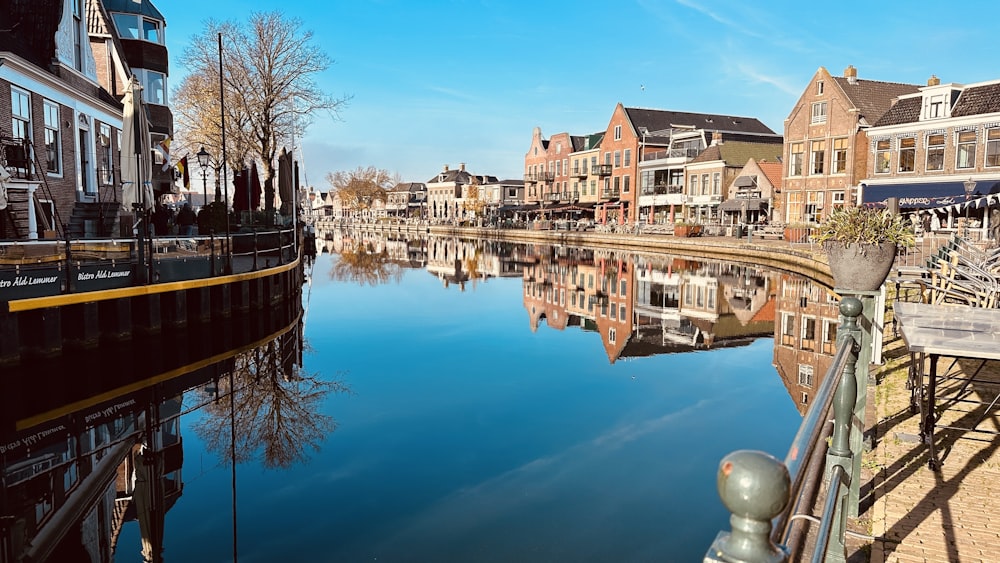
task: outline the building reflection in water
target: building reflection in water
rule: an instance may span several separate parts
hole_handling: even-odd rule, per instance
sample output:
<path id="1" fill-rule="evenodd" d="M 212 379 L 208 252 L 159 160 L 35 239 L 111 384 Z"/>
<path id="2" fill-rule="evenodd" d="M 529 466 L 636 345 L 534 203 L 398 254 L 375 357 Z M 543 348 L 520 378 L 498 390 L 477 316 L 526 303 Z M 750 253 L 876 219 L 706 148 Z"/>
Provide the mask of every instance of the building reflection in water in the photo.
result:
<path id="1" fill-rule="evenodd" d="M 342 253 L 359 247 L 370 249 L 383 262 L 402 269 L 424 269 L 442 280 L 442 286 L 462 289 L 493 278 L 521 276 L 523 285 L 523 303 L 531 332 L 536 332 L 543 323 L 554 330 L 578 329 L 597 333 L 610 362 L 651 355 L 743 346 L 761 338 L 774 338 L 774 366 L 800 413 L 804 413 L 834 354 L 838 316 L 838 297 L 823 285 L 806 278 L 753 265 L 622 250 L 593 249 L 430 236 L 413 236 L 349 229 L 320 233 L 317 242 L 319 252 Z M 337 279 L 371 280 L 373 274 L 355 270 Z M 349 267 L 334 265 L 335 271 L 355 269 L 356 259 Z M 385 267 L 368 264 L 368 268 Z"/>
<path id="2" fill-rule="evenodd" d="M 180 431 L 180 416 L 201 408 L 205 412 L 195 430 L 224 463 L 241 462 L 260 452 L 264 466 L 285 467 L 305 457 L 336 426 L 332 418 L 316 411 L 324 395 L 344 390 L 340 383 L 302 372 L 302 304 L 299 296 L 247 317 L 135 341 L 126 346 L 106 347 L 3 372 L 0 389 L 2 403 L 0 453 L 3 482 L 0 513 L 0 561 L 113 561 L 116 549 L 141 550 L 145 561 L 161 561 L 165 514 L 181 499 L 184 488 L 182 472 L 184 441 Z M 138 521 L 142 546 L 118 546 L 118 539 L 124 523 Z M 47 380 L 47 374 L 59 374 L 59 382 Z M 238 428 L 234 441 L 229 429 Z"/>

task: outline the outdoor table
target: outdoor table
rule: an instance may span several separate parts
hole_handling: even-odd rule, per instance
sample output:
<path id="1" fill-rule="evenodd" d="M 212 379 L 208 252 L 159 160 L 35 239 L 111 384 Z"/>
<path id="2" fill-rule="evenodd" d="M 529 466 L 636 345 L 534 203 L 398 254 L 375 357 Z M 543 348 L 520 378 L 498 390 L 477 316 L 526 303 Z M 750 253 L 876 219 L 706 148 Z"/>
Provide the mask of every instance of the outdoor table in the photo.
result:
<path id="1" fill-rule="evenodd" d="M 897 302 L 894 306 L 894 312 L 900 331 L 911 357 L 908 385 L 911 391 L 911 409 L 918 406 L 920 414 L 920 432 L 922 441 L 930 448 L 928 467 L 935 471 L 939 465 L 934 444 L 934 432 L 938 417 L 935 413 L 938 378 L 938 361 L 941 356 L 966 359 L 993 360 L 1000 360 L 1000 309 L 904 302 Z M 998 394 L 971 428 L 945 427 L 954 430 L 972 431 L 1000 399 Z M 961 395 L 982 369 L 982 363 L 974 374 L 966 379 L 957 395 Z M 929 370 L 926 387 L 923 386 L 923 368 L 925 355 L 929 360 Z M 917 394 L 926 391 L 920 401 Z"/>

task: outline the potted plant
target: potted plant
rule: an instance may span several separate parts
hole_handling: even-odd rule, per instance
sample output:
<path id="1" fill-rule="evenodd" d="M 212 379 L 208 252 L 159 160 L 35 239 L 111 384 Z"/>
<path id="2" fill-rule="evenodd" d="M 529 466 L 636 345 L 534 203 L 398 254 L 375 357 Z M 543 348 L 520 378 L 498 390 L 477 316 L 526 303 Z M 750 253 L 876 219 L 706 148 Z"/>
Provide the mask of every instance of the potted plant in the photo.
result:
<path id="1" fill-rule="evenodd" d="M 826 252 L 836 288 L 863 291 L 877 291 L 888 275 L 899 247 L 908 248 L 914 246 L 914 235 L 911 223 L 898 214 L 882 209 L 857 206 L 837 208 L 822 222 L 818 229 L 817 238 Z"/>

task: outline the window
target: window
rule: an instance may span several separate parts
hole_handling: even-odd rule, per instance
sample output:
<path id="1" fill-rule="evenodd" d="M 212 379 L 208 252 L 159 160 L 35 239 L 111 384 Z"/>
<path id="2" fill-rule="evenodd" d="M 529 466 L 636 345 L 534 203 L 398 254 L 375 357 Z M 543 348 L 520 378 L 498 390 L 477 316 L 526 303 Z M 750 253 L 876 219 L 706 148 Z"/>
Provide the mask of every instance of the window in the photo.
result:
<path id="1" fill-rule="evenodd" d="M 611 153 L 610 151 L 604 153 L 604 164 L 607 165 L 611 165 Z"/>
<path id="2" fill-rule="evenodd" d="M 810 142 L 810 175 L 820 175 L 824 173 L 825 140 L 819 140 Z"/>
<path id="3" fill-rule="evenodd" d="M 119 35 L 122 39 L 139 39 L 139 18 L 134 14 L 113 13 L 113 19 Z"/>
<path id="4" fill-rule="evenodd" d="M 811 191 L 807 193 L 807 199 L 805 209 L 806 214 L 805 219 L 810 222 L 816 222 L 820 220 L 821 212 L 823 205 L 823 200 L 824 192 L 820 191 Z"/>
<path id="5" fill-rule="evenodd" d="M 808 393 L 802 392 L 801 395 L 801 403 L 804 404 L 808 404 L 809 398 L 809 397 Z"/>
<path id="6" fill-rule="evenodd" d="M 827 120 L 827 102 L 822 102 L 812 103 L 811 124 L 816 124 L 825 123 Z"/>
<path id="7" fill-rule="evenodd" d="M 623 176 L 623 193 L 629 193 L 630 191 L 630 176 L 625 175 L 627 176 Z"/>
<path id="8" fill-rule="evenodd" d="M 631 149 L 625 149 L 624 152 L 624 163 L 623 165 L 628 168 L 631 164 Z"/>
<path id="9" fill-rule="evenodd" d="M 561 143 L 556 143 L 556 152 L 557 154 L 561 154 Z"/>
<path id="10" fill-rule="evenodd" d="M 621 140 L 621 125 L 616 125 L 614 128 L 614 140 L 619 141 L 617 140 Z"/>
<path id="11" fill-rule="evenodd" d="M 805 364 L 800 364 L 798 371 L 798 384 L 807 387 L 812 387 L 814 383 L 814 370 L 813 366 Z"/>
<path id="12" fill-rule="evenodd" d="M 701 180 L 702 186 L 701 184 L 702 195 L 707 195 L 710 188 L 709 179 L 709 174 L 701 174 Z"/>
<path id="13" fill-rule="evenodd" d="M 617 168 L 621 167 L 621 151 L 614 151 L 614 167 Z"/>
<path id="14" fill-rule="evenodd" d="M 925 105 L 925 118 L 937 118 L 945 116 L 944 107 L 944 95 L 942 94 L 926 97 L 924 101 Z"/>
<path id="15" fill-rule="evenodd" d="M 626 320 L 626 306 L 624 305 L 620 305 L 619 308 L 619 319 L 623 321 Z"/>
<path id="16" fill-rule="evenodd" d="M 557 176 L 561 176 L 562 174 L 562 162 L 558 160 L 556 161 L 555 162 L 555 175 Z"/>
<path id="17" fill-rule="evenodd" d="M 811 317 L 802 317 L 801 336 L 801 349 L 806 350 L 815 350 L 816 330 L 816 319 Z"/>
<path id="18" fill-rule="evenodd" d="M 844 191 L 835 191 L 831 193 L 831 205 L 835 208 L 844 206 L 846 202 L 845 193 Z"/>
<path id="19" fill-rule="evenodd" d="M 804 145 L 801 141 L 795 143 L 791 143 L 790 147 L 789 166 L 789 175 L 794 176 L 798 176 L 802 175 Z"/>
<path id="20" fill-rule="evenodd" d="M 30 95 L 26 92 L 11 87 L 12 126 L 12 137 L 16 139 L 30 139 L 30 123 L 31 119 L 30 110 Z"/>
<path id="21" fill-rule="evenodd" d="M 613 179 L 613 197 L 617 197 L 620 192 L 620 187 L 621 181 L 620 177 L 616 176 Z"/>
<path id="22" fill-rule="evenodd" d="M 142 22 L 143 32 L 143 39 L 155 43 L 162 43 L 160 36 L 160 27 L 159 22 L 149 19 L 143 18 Z"/>
<path id="23" fill-rule="evenodd" d="M 44 122 L 44 138 L 46 158 L 46 171 L 52 173 L 59 174 L 61 171 L 61 148 L 59 126 L 60 122 L 59 117 L 60 109 L 58 105 L 48 100 L 44 100 L 43 104 Z"/>
<path id="24" fill-rule="evenodd" d="M 616 329 L 614 328 L 609 328 L 608 339 L 609 337 L 609 342 L 613 344 L 616 343 Z"/>
<path id="25" fill-rule="evenodd" d="M 817 81 L 817 85 L 816 94 L 821 96 L 824 92 L 824 82 L 822 81 Z"/>
<path id="26" fill-rule="evenodd" d="M 847 156 L 848 138 L 839 138 L 833 140 L 833 157 L 831 174 L 841 174 L 847 172 Z"/>
<path id="27" fill-rule="evenodd" d="M 166 87 L 164 74 L 147 70 L 145 70 L 141 73 L 145 75 L 143 97 L 146 102 L 162 105 L 166 105 Z"/>
<path id="28" fill-rule="evenodd" d="M 97 154 L 99 170 L 98 175 L 99 182 L 103 185 L 112 185 L 114 182 L 114 176 L 112 154 L 110 138 L 111 132 L 110 125 L 101 123 L 99 127 Z"/>
<path id="29" fill-rule="evenodd" d="M 712 195 L 719 195 L 721 187 L 721 173 L 717 172 L 713 174 L 712 183 Z"/>
<path id="30" fill-rule="evenodd" d="M 620 279 L 620 284 L 619 295 L 624 297 L 625 295 L 626 297 L 627 289 L 627 280 L 623 279 L 621 281 Z M 624 317 L 624 313 L 622 316 Z"/>
<path id="31" fill-rule="evenodd" d="M 993 167 L 1000 166 L 1000 129 L 994 128 L 987 130 L 986 152 L 985 163 L 986 167 Z"/>
<path id="32" fill-rule="evenodd" d="M 794 191 L 787 194 L 787 213 L 786 222 L 791 223 L 801 222 L 804 220 L 803 215 L 804 192 L 798 191 Z"/>
<path id="33" fill-rule="evenodd" d="M 83 10 L 83 6 L 81 0 L 73 0 L 72 10 L 73 20 L 73 40 L 74 44 L 73 49 L 74 63 L 74 68 L 79 71 L 83 71 L 83 47 L 84 43 Z"/>
<path id="34" fill-rule="evenodd" d="M 692 174 L 689 178 L 689 195 L 697 195 L 698 187 L 698 177 L 696 174 Z"/>
<path id="35" fill-rule="evenodd" d="M 913 172 L 915 169 L 916 137 L 904 137 L 899 139 L 899 157 L 898 172 Z"/>
<path id="36" fill-rule="evenodd" d="M 944 133 L 935 134 L 927 136 L 927 163 L 926 170 L 944 170 Z"/>
<path id="37" fill-rule="evenodd" d="M 957 149 L 956 154 L 956 168 L 971 168 L 975 167 L 976 155 L 976 143 L 977 137 L 975 131 L 959 131 L 957 135 L 956 145 Z"/>
<path id="38" fill-rule="evenodd" d="M 890 150 L 891 141 L 886 139 L 877 141 L 876 143 L 875 173 L 889 173 L 890 169 L 890 158 L 891 160 Z"/>

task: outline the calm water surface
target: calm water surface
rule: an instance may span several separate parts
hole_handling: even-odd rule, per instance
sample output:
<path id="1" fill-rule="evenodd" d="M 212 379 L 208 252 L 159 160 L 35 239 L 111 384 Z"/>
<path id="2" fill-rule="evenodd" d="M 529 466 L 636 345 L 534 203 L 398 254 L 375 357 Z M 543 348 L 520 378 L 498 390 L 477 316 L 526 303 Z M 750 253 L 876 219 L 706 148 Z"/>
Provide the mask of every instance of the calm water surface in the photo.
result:
<path id="1" fill-rule="evenodd" d="M 715 477 L 719 459 L 736 448 L 762 449 L 782 458 L 798 425 L 804 398 L 778 376 L 775 332 L 782 295 L 810 287 L 807 281 L 755 268 L 613 252 L 424 241 L 408 245 L 339 239 L 332 247 L 346 254 L 321 253 L 312 267 L 301 331 L 305 345 L 300 365 L 286 371 L 304 376 L 304 383 L 275 378 L 274 388 L 290 396 L 245 419 L 205 400 L 205 388 L 185 393 L 177 430 L 183 441 L 182 490 L 166 511 L 163 536 L 165 561 L 228 561 L 233 559 L 233 493 L 228 424 L 236 423 L 236 548 L 242 561 L 698 561 L 729 519 L 716 494 Z M 124 522 L 114 550 L 115 561 L 142 561 L 140 527 L 135 519 Z M 243 435 L 283 425 L 285 447 Z M 254 391 L 238 391 L 234 412 L 256 400 Z M 224 374 L 211 385 L 224 396 L 229 388 Z"/>

